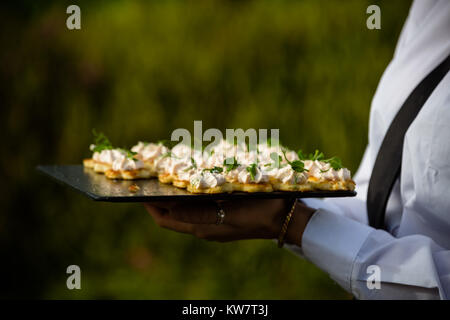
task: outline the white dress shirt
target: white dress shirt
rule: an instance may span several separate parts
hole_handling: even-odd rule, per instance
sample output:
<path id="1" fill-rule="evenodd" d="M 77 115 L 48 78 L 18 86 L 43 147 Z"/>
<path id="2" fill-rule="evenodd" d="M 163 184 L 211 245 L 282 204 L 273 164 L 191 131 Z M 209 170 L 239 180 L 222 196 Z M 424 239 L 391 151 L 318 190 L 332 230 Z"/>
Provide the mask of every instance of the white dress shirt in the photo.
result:
<path id="1" fill-rule="evenodd" d="M 369 141 L 359 169 L 355 176 L 357 197 L 325 200 L 311 199 L 303 201 L 309 206 L 317 209 L 306 227 L 302 240 L 302 250 L 291 245 L 289 248 L 305 257 L 327 273 L 340 285 L 359 299 L 450 299 L 450 72 L 445 76 L 429 98 L 408 130 L 404 141 L 401 176 L 394 187 L 387 205 L 385 223 L 388 231 L 378 230 L 368 226 L 366 199 L 369 180 L 379 148 L 391 122 L 404 101 L 422 79 L 450 54 L 450 0 L 414 1 L 399 39 L 394 56 L 381 79 L 371 105 L 369 132 Z M 367 271 L 370 265 L 379 266 L 381 289 L 368 289 L 367 280 L 373 274 Z"/>

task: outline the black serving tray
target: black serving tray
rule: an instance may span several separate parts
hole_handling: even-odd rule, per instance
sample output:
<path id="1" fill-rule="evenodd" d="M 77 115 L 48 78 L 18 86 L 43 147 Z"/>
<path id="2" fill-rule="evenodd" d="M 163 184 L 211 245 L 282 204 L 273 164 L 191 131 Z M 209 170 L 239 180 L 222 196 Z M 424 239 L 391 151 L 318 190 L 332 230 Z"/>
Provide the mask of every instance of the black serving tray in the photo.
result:
<path id="1" fill-rule="evenodd" d="M 170 185 L 160 183 L 158 179 L 136 180 L 132 181 L 120 180 L 112 180 L 107 178 L 102 174 L 96 173 L 91 169 L 85 168 L 81 165 L 49 165 L 47 166 L 38 166 L 37 169 L 41 172 L 55 179 L 61 183 L 67 185 L 84 194 L 95 201 L 118 202 L 139 202 L 193 200 L 219 200 L 251 198 L 311 198 L 334 197 L 353 197 L 357 193 L 353 191 L 320 191 L 298 192 L 286 192 L 278 191 L 266 193 L 261 192 L 255 193 L 235 192 L 231 193 L 211 194 L 193 194 L 183 189 L 180 189 Z M 136 184 L 140 189 L 135 193 L 129 192 L 129 185 Z"/>

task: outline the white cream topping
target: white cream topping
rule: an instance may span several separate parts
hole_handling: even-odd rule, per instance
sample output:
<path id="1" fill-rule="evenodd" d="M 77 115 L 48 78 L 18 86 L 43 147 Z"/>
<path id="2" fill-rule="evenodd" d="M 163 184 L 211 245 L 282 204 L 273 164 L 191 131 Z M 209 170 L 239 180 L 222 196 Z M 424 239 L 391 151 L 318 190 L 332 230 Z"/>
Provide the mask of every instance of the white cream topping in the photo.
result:
<path id="1" fill-rule="evenodd" d="M 98 161 L 99 161 L 100 153 L 98 152 L 94 152 L 92 158 L 93 160 Z"/>
<path id="2" fill-rule="evenodd" d="M 172 148 L 171 152 L 173 157 L 182 158 L 187 158 L 191 156 L 191 154 L 192 150 L 190 146 L 187 145 L 182 143 L 178 143 L 177 145 Z"/>
<path id="3" fill-rule="evenodd" d="M 231 182 L 238 182 L 239 180 L 239 175 L 241 171 L 245 171 L 247 167 L 240 165 L 238 167 L 227 172 L 225 172 L 226 179 Z M 226 167 L 224 170 L 226 171 Z"/>
<path id="4" fill-rule="evenodd" d="M 137 152 L 140 158 L 144 161 L 153 161 L 158 157 L 168 152 L 170 150 L 162 144 L 149 143 L 147 144 L 142 142 L 138 142 L 138 144 L 132 147 L 131 151 L 136 152 Z"/>
<path id="5" fill-rule="evenodd" d="M 322 173 L 324 178 L 330 180 L 349 180 L 351 177 L 350 171 L 348 169 L 344 168 L 338 169 L 340 170 L 335 170 L 331 168 L 327 171 L 323 173 Z"/>
<path id="6" fill-rule="evenodd" d="M 206 156 L 206 152 L 204 153 L 203 153 L 199 151 L 194 151 L 192 157 L 195 162 L 197 168 L 205 168 L 209 167 L 207 165 L 208 156 Z"/>
<path id="7" fill-rule="evenodd" d="M 227 141 L 226 139 L 222 139 L 217 145 L 212 148 L 213 153 L 224 154 L 226 154 L 227 151 L 233 151 L 235 148 L 235 146 Z"/>
<path id="8" fill-rule="evenodd" d="M 103 150 L 100 152 L 94 152 L 93 157 L 94 160 L 97 161 L 108 164 L 112 164 L 115 160 L 124 158 L 126 155 L 124 151 L 117 149 L 105 149 L 107 150 Z"/>
<path id="9" fill-rule="evenodd" d="M 275 178 L 281 182 L 285 184 L 300 184 L 304 183 L 307 179 L 307 175 L 303 172 L 302 173 L 296 172 L 294 171 L 290 165 L 287 165 L 283 167 L 278 169 L 273 169 L 276 170 Z"/>
<path id="10" fill-rule="evenodd" d="M 259 168 L 260 167 L 256 167 L 254 178 L 253 180 L 250 172 L 247 171 L 247 169 L 240 171 L 238 175 L 238 181 L 241 183 L 247 184 L 254 183 L 265 183 L 269 181 L 269 177 L 267 173 Z"/>
<path id="11" fill-rule="evenodd" d="M 192 175 L 190 179 L 190 183 L 196 188 L 201 189 L 212 188 L 223 185 L 226 181 L 224 176 L 222 175 L 224 174 L 217 173 L 213 173 L 209 171 L 202 171 L 198 170 L 197 172 Z"/>
<path id="12" fill-rule="evenodd" d="M 279 168 L 278 168 L 269 167 L 265 168 L 265 170 L 266 174 L 270 177 L 269 178 L 273 179 L 277 179 L 278 172 Z"/>
<path id="13" fill-rule="evenodd" d="M 94 152 L 93 157 L 94 160 L 111 165 L 113 170 L 117 171 L 124 170 L 134 170 L 138 169 L 143 168 L 143 163 L 136 159 L 130 159 L 127 154 L 124 150 L 116 149 L 109 149 L 107 150 L 103 150 L 100 152 Z"/>
<path id="14" fill-rule="evenodd" d="M 185 181 L 190 181 L 191 176 L 196 172 L 196 170 L 192 168 L 192 169 L 187 168 L 189 169 L 179 171 L 177 176 L 178 180 Z"/>
<path id="15" fill-rule="evenodd" d="M 238 163 L 243 165 L 247 166 L 258 161 L 258 155 L 256 151 L 249 151 L 251 152 L 246 151 L 242 151 L 237 153 L 236 158 Z"/>
<path id="16" fill-rule="evenodd" d="M 142 151 L 148 144 L 147 144 L 143 142 L 139 141 L 138 144 L 132 147 L 131 150 L 132 151 L 137 153 L 141 153 Z"/>
<path id="17" fill-rule="evenodd" d="M 338 175 L 340 179 L 345 180 L 351 180 L 351 174 L 350 170 L 346 168 L 341 168 L 343 169 L 338 170 Z"/>
<path id="18" fill-rule="evenodd" d="M 273 161 L 270 157 L 270 155 L 276 151 L 272 151 L 268 149 L 268 150 L 263 151 L 258 154 L 258 162 L 263 164 L 272 163 Z M 280 155 L 282 154 L 276 153 Z"/>
<path id="19" fill-rule="evenodd" d="M 329 164 L 324 163 L 317 160 L 313 161 L 314 160 L 305 160 L 304 163 L 304 167 L 307 171 L 308 169 L 308 174 L 317 178 L 321 178 L 322 176 L 322 171 L 324 171 L 330 169 L 330 168 Z"/>
<path id="20" fill-rule="evenodd" d="M 329 163 L 316 160 L 304 160 L 306 173 L 299 173 L 294 171 L 285 159 L 280 147 L 275 147 L 264 144 L 258 145 L 258 151 L 247 151 L 244 144 L 238 147 L 223 139 L 213 148 L 213 152 L 204 152 L 196 151 L 186 145 L 180 143 L 171 150 L 171 156 L 164 156 L 169 150 L 161 144 L 146 144 L 139 142 L 132 150 L 141 154 L 143 159 L 154 158 L 154 163 L 157 171 L 177 175 L 180 180 L 188 180 L 199 176 L 200 169 L 209 169 L 215 167 L 224 167 L 224 174 L 228 181 L 238 181 L 242 183 L 266 183 L 270 177 L 284 183 L 302 183 L 308 175 L 319 179 L 338 180 L 347 180 L 351 179 L 350 171 L 345 168 L 334 170 Z M 94 159 L 102 159 L 110 163 L 117 155 L 117 151 L 105 150 L 100 154 L 94 153 Z M 225 159 L 231 156 L 235 157 L 240 166 L 227 173 L 223 164 Z M 272 164 L 274 160 L 269 157 L 274 151 L 282 157 L 283 166 L 279 168 L 266 167 L 265 164 Z M 299 160 L 297 153 L 288 149 L 285 154 L 289 162 Z M 258 163 L 254 180 L 251 179 L 251 174 L 245 168 L 254 163 Z M 212 179 L 209 171 L 204 171 L 205 178 L 201 178 L 201 183 L 209 183 L 208 179 Z M 195 167 L 192 164 L 191 156 L 195 163 Z"/>
<path id="21" fill-rule="evenodd" d="M 315 160 L 316 161 L 309 160 L 304 161 L 306 171 L 308 169 L 308 174 L 317 178 L 323 178 L 329 180 L 347 180 L 351 179 L 351 175 L 350 171 L 346 168 L 342 168 L 338 170 L 334 170 L 329 164 L 321 161 Z"/>
<path id="22" fill-rule="evenodd" d="M 208 157 L 205 162 L 206 169 L 207 168 L 212 168 L 216 166 L 219 167 L 223 166 L 223 163 L 225 159 L 224 155 L 220 153 L 214 153 Z"/>
<path id="23" fill-rule="evenodd" d="M 155 168 L 158 173 L 163 173 L 165 172 L 167 167 L 169 167 L 173 159 L 171 157 L 167 156 L 160 156 L 155 159 L 154 164 Z"/>
<path id="24" fill-rule="evenodd" d="M 292 162 L 298 160 L 299 160 L 298 154 L 294 151 L 290 150 L 288 151 L 286 151 L 285 154 L 288 161 Z M 285 162 L 284 156 L 282 157 Z"/>
<path id="25" fill-rule="evenodd" d="M 112 164 L 112 169 L 116 171 L 127 170 L 135 170 L 143 168 L 144 165 L 142 161 L 138 160 L 135 160 L 125 157 L 121 158 L 119 158 L 114 160 Z"/>
<path id="26" fill-rule="evenodd" d="M 179 172 L 187 169 L 191 167 L 192 167 L 192 163 L 190 159 L 191 158 L 184 158 L 182 159 L 172 159 L 172 161 L 168 164 L 166 168 L 166 172 L 172 175 L 178 175 Z"/>

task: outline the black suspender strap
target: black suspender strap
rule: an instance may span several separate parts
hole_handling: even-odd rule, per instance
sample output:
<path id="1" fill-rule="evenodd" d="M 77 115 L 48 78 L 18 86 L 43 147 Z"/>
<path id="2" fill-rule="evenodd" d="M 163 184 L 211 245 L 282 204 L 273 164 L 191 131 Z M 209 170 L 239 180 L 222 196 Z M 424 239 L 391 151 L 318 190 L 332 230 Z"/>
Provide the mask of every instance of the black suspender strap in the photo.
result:
<path id="1" fill-rule="evenodd" d="M 396 115 L 389 127 L 379 150 L 370 179 L 367 196 L 367 204 L 368 218 L 370 226 L 379 229 L 384 229 L 385 212 L 388 200 L 394 184 L 400 175 L 404 137 L 407 130 L 433 91 L 450 69 L 450 55 L 421 81 L 408 97 Z"/>

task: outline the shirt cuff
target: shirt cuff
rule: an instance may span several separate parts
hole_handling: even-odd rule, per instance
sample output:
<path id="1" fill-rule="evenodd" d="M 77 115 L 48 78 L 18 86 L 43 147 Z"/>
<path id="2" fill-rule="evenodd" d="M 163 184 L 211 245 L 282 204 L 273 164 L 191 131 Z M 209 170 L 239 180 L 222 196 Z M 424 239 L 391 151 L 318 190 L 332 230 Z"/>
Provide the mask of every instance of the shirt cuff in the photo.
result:
<path id="1" fill-rule="evenodd" d="M 351 279 L 353 266 L 358 253 L 366 240 L 373 229 L 366 225 L 362 224 L 344 216 L 336 214 L 323 208 L 319 208 L 313 215 L 307 225 L 302 237 L 302 250 L 303 254 L 307 259 L 326 272 L 339 284 L 349 292 L 352 292 Z"/>

